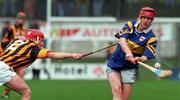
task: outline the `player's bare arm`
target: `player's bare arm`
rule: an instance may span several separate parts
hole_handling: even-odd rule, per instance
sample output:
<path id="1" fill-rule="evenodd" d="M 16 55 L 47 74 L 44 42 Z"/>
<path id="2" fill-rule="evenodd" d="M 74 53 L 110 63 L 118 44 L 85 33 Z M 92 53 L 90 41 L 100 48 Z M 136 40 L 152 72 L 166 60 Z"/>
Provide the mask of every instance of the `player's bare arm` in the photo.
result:
<path id="1" fill-rule="evenodd" d="M 125 53 L 126 54 L 126 58 L 125 59 L 135 64 L 136 63 L 133 55 L 131 51 L 128 46 L 125 38 L 121 37 L 119 41 L 120 45 L 121 45 L 122 49 Z"/>
<path id="2" fill-rule="evenodd" d="M 132 56 L 133 58 L 133 55 L 131 51 L 128 46 L 125 38 L 120 38 L 119 42 L 122 48 L 122 49 L 126 54 L 126 56 Z"/>
<path id="3" fill-rule="evenodd" d="M 61 52 L 57 52 L 49 51 L 47 54 L 46 58 L 47 56 L 47 58 L 58 59 L 70 58 L 79 59 L 82 57 L 82 54 L 77 53 L 73 53 Z"/>

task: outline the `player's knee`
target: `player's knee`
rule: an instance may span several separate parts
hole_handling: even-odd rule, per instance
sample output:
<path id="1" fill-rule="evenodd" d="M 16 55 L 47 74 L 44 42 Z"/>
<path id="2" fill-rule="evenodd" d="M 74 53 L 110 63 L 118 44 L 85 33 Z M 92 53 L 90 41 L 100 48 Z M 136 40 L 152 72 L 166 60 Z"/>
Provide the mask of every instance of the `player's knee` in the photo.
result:
<path id="1" fill-rule="evenodd" d="M 31 90 L 29 89 L 31 88 L 27 88 L 26 95 L 30 97 L 32 94 Z"/>
<path id="2" fill-rule="evenodd" d="M 23 96 L 27 97 L 31 97 L 32 93 L 30 89 L 31 88 L 25 87 L 27 88 L 23 88 L 22 93 Z"/>
<path id="3" fill-rule="evenodd" d="M 115 95 L 121 95 L 122 93 L 121 86 L 116 86 L 112 88 L 112 94 Z"/>

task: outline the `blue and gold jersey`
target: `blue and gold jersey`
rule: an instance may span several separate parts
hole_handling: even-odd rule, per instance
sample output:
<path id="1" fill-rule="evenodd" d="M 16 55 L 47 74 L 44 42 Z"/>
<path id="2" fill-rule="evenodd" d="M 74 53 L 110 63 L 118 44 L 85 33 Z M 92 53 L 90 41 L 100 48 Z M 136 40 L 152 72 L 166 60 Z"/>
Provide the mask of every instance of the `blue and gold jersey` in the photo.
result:
<path id="1" fill-rule="evenodd" d="M 122 30 L 122 31 L 116 34 L 115 37 L 120 38 L 126 38 L 128 46 L 131 51 L 135 57 L 144 55 L 145 56 L 149 59 L 154 59 L 155 57 L 155 53 L 156 49 L 157 41 L 156 37 L 151 29 L 152 28 L 149 28 L 141 32 L 137 31 L 137 27 L 139 23 L 140 22 L 136 22 L 133 20 L 126 22 Z M 125 60 L 125 54 L 122 50 L 120 45 L 118 44 L 117 48 L 110 58 L 107 65 L 111 68 L 116 70 L 127 69 L 137 68 L 138 66 L 133 64 L 128 61 Z"/>

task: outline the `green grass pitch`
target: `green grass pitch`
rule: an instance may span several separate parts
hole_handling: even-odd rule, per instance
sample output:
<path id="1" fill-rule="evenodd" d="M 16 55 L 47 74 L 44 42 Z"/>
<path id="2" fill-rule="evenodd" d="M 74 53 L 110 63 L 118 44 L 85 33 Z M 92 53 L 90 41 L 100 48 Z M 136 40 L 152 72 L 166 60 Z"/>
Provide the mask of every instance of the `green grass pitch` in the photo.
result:
<path id="1" fill-rule="evenodd" d="M 107 80 L 27 80 L 28 85 L 31 87 L 32 91 L 32 100 L 112 100 L 112 97 L 110 88 L 108 83 Z M 154 79 L 150 80 L 146 79 L 148 80 L 141 80 L 134 84 L 133 92 L 131 96 L 130 100 L 180 100 L 180 81 L 176 81 L 164 80 Z M 20 97 L 18 93 L 12 92 L 9 99 L 7 100 L 20 100 Z M 1 85 L 0 89 L 2 93 L 2 91 L 3 87 Z"/>

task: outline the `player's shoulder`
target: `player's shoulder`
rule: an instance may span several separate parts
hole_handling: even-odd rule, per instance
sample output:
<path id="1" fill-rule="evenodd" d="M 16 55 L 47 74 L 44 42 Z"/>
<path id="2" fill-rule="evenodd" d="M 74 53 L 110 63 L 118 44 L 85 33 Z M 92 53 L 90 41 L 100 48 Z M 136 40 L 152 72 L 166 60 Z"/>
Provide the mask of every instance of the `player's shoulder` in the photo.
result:
<path id="1" fill-rule="evenodd" d="M 8 26 L 11 28 L 15 28 L 15 26 L 16 25 L 12 24 Z"/>
<path id="2" fill-rule="evenodd" d="M 152 29 L 148 32 L 147 36 L 149 40 L 148 39 L 148 43 L 157 43 L 157 38 Z"/>
<path id="3" fill-rule="evenodd" d="M 126 24 L 131 25 L 135 25 L 136 23 L 137 22 L 133 19 L 131 19 L 127 21 Z"/>
<path id="4" fill-rule="evenodd" d="M 10 24 L 12 25 L 9 25 L 9 30 L 12 31 L 16 29 L 16 26 L 14 24 Z"/>
<path id="5" fill-rule="evenodd" d="M 136 21 L 132 19 L 130 20 L 129 20 L 125 23 L 123 28 L 130 30 L 132 30 L 133 29 L 135 24 L 136 24 Z"/>
<path id="6" fill-rule="evenodd" d="M 18 44 L 24 44 L 33 45 L 37 45 L 35 42 L 27 39 L 21 38 L 22 39 L 17 38 L 12 41 L 13 42 L 14 42 Z"/>
<path id="7" fill-rule="evenodd" d="M 156 36 L 154 32 L 153 29 L 150 29 L 148 32 L 149 36 L 153 37 L 157 37 Z"/>

